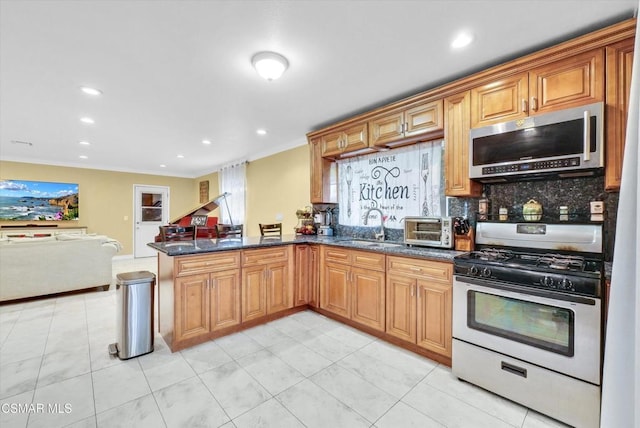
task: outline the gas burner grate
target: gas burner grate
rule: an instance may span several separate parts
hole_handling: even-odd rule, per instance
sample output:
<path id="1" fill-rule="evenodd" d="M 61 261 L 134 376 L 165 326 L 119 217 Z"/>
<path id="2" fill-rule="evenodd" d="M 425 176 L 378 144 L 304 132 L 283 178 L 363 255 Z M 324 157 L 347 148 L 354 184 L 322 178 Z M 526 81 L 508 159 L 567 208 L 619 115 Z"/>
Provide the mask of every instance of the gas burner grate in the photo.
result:
<path id="1" fill-rule="evenodd" d="M 473 252 L 474 259 L 490 261 L 506 261 L 514 257 L 514 253 L 512 251 L 492 248 L 481 250 Z"/>
<path id="2" fill-rule="evenodd" d="M 537 263 L 538 266 L 547 267 L 552 269 L 563 270 L 572 270 L 583 271 L 584 269 L 585 261 L 584 257 L 578 256 L 565 255 L 553 254 L 547 254 L 538 258 Z"/>

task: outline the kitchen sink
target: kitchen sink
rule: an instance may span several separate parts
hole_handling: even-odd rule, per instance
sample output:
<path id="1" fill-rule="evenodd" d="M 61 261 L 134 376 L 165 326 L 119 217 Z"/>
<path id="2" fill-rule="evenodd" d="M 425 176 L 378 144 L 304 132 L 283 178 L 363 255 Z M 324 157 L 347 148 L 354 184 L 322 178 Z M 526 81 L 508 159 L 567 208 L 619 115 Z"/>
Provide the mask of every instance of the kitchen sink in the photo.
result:
<path id="1" fill-rule="evenodd" d="M 382 242 L 373 242 L 366 246 L 368 246 L 369 247 L 378 248 L 382 248 L 401 247 L 405 245 L 400 243 Z"/>
<path id="2" fill-rule="evenodd" d="M 351 245 L 365 246 L 371 248 L 386 248 L 397 247 L 401 247 L 405 244 L 400 243 L 386 242 L 371 241 L 363 240 L 345 240 L 340 242 Z"/>

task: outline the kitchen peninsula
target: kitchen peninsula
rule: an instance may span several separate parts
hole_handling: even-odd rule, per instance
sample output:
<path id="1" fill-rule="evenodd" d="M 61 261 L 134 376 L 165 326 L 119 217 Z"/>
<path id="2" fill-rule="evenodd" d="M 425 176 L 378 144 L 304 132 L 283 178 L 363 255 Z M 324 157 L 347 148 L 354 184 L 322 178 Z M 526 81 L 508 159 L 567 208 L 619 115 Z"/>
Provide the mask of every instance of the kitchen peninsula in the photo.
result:
<path id="1" fill-rule="evenodd" d="M 407 246 L 401 243 L 358 240 L 347 237 L 332 237 L 290 235 L 281 237 L 249 237 L 241 239 L 200 239 L 192 241 L 160 242 L 147 244 L 158 251 L 158 317 L 160 333 L 174 352 L 206 341 L 265 323 L 301 310 L 310 309 L 445 364 L 451 365 L 451 293 L 453 257 L 462 253 L 457 251 Z"/>

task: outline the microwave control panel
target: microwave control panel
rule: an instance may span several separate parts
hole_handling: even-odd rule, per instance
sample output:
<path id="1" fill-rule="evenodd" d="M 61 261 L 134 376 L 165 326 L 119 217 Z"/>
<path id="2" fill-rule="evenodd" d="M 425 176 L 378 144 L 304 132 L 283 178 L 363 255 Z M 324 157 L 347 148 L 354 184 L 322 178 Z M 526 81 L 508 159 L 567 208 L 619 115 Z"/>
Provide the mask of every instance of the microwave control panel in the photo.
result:
<path id="1" fill-rule="evenodd" d="M 572 167 L 576 167 L 580 165 L 580 157 L 570 157 L 572 158 L 557 159 L 541 161 L 535 161 L 512 164 L 483 167 L 482 172 L 483 175 L 489 175 L 505 173 L 512 173 L 551 169 Z"/>

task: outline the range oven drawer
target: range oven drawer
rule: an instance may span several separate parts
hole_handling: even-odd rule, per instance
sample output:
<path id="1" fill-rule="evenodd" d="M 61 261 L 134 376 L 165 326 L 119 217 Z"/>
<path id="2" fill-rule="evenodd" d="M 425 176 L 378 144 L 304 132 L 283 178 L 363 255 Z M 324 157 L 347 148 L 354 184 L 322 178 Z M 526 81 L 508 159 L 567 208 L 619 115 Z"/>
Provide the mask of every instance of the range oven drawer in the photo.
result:
<path id="1" fill-rule="evenodd" d="M 542 368 L 538 366 L 485 349 L 454 338 L 452 346 L 452 371 L 455 376 L 547 415 L 576 427 L 595 428 L 599 427 L 600 407 L 600 387 L 589 383 Z"/>

